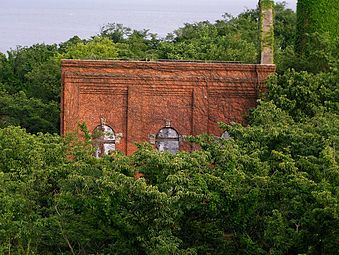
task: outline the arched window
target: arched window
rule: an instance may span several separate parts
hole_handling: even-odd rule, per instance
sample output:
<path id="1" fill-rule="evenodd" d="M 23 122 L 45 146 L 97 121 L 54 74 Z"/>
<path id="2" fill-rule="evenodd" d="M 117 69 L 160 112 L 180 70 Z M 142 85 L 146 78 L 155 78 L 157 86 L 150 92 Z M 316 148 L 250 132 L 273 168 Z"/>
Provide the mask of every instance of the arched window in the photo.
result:
<path id="1" fill-rule="evenodd" d="M 108 155 L 110 152 L 115 150 L 115 146 L 116 140 L 115 134 L 112 128 L 106 125 L 103 124 L 98 126 L 94 129 L 93 136 L 93 145 L 94 145 L 96 149 L 95 153 L 95 157 L 99 158 L 105 155 Z"/>
<path id="2" fill-rule="evenodd" d="M 226 131 L 225 130 L 221 136 L 222 139 L 230 139 L 231 138 L 229 133 Z"/>
<path id="3" fill-rule="evenodd" d="M 155 144 L 156 144 L 157 149 L 161 152 L 166 151 L 171 153 L 174 154 L 179 150 L 179 136 L 178 132 L 174 129 L 170 127 L 165 127 L 160 130 L 156 136 Z"/>

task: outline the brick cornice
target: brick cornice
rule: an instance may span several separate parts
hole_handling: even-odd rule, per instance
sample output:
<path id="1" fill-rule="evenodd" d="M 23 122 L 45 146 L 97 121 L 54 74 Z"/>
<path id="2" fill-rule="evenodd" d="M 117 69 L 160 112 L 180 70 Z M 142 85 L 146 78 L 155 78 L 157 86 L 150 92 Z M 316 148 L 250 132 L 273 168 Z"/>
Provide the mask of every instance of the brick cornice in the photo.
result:
<path id="1" fill-rule="evenodd" d="M 270 72 L 275 71 L 275 65 L 271 64 L 247 64 L 228 62 L 211 62 L 189 61 L 185 62 L 177 61 L 153 61 L 113 60 L 72 60 L 66 59 L 61 61 L 62 68 L 77 68 L 83 69 L 96 68 L 103 69 L 101 68 L 118 69 L 139 69 L 146 70 L 144 69 L 157 70 L 159 71 L 164 70 L 175 70 L 196 71 L 203 70 L 205 71 L 212 70 L 216 71 L 219 70 L 242 71 L 257 70 Z"/>

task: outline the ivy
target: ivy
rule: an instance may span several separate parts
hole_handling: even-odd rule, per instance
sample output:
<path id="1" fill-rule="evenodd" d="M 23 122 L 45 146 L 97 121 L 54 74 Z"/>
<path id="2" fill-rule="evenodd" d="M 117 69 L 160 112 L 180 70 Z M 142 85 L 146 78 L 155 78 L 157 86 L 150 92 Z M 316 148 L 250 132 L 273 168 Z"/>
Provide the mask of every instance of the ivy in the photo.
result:
<path id="1" fill-rule="evenodd" d="M 260 14 L 259 18 L 260 26 L 260 51 L 261 53 L 264 49 L 264 48 L 268 47 L 272 49 L 272 56 L 274 53 L 274 25 L 272 24 L 269 31 L 265 32 L 264 30 L 263 32 L 263 22 L 264 18 L 263 16 L 265 12 L 271 10 L 272 12 L 273 18 L 274 16 L 274 2 L 271 0 L 263 0 L 259 2 L 260 8 Z M 273 23 L 274 21 L 274 17 L 272 21 Z"/>
<path id="2" fill-rule="evenodd" d="M 297 33 L 296 48 L 299 53 L 303 52 L 306 46 L 307 42 L 305 35 L 316 32 L 323 33 L 328 33 L 334 40 L 339 34 L 339 28 L 338 24 L 339 16 L 339 5 L 337 0 L 299 0 L 297 4 Z"/>

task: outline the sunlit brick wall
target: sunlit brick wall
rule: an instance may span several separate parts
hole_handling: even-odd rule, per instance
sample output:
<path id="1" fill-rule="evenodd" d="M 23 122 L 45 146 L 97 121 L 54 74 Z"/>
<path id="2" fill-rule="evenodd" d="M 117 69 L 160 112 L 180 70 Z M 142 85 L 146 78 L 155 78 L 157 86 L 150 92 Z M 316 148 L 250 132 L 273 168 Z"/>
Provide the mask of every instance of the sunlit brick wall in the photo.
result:
<path id="1" fill-rule="evenodd" d="M 243 123 L 249 109 L 255 107 L 258 94 L 264 89 L 263 84 L 264 80 L 275 71 L 275 65 L 265 65 L 222 63 L 185 62 L 102 61 L 93 61 L 63 60 L 62 65 L 62 77 L 63 87 L 62 98 L 61 129 L 62 135 L 71 132 L 78 132 L 78 124 L 85 122 L 90 131 L 100 124 L 100 118 L 104 118 L 106 122 L 122 138 L 115 148 L 128 155 L 135 151 L 135 142 L 150 142 L 155 134 L 167 124 L 176 130 L 183 136 L 207 133 L 219 136 L 224 132 L 219 128 L 217 123 L 221 121 L 226 123 L 235 122 Z M 189 145 L 183 142 L 180 149 L 190 150 Z"/>

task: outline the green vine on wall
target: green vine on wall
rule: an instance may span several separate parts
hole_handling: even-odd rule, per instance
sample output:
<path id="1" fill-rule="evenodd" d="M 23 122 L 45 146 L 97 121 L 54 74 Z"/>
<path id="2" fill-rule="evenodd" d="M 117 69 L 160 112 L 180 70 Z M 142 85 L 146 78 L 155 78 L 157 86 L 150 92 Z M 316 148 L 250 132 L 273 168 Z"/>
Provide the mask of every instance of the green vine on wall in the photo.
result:
<path id="1" fill-rule="evenodd" d="M 274 1 L 270 0 L 262 0 L 260 1 L 259 2 L 259 7 L 260 11 L 259 13 L 259 17 L 260 25 L 259 23 L 260 35 L 260 42 L 259 53 L 260 51 L 259 57 L 260 59 L 261 52 L 262 52 L 264 48 L 269 47 L 272 49 L 272 57 L 274 54 L 274 27 L 273 23 L 272 24 L 269 31 L 265 32 L 263 29 L 264 13 L 268 10 L 272 9 L 272 22 L 273 22 L 274 18 Z"/>
<path id="2" fill-rule="evenodd" d="M 296 50 L 300 53 L 302 53 L 306 47 L 307 41 L 306 34 L 310 34 L 315 32 L 322 33 L 329 33 L 330 37 L 334 39 L 338 36 L 339 32 L 339 4 L 338 0 L 298 0 L 297 7 L 297 27 L 296 46 Z"/>

